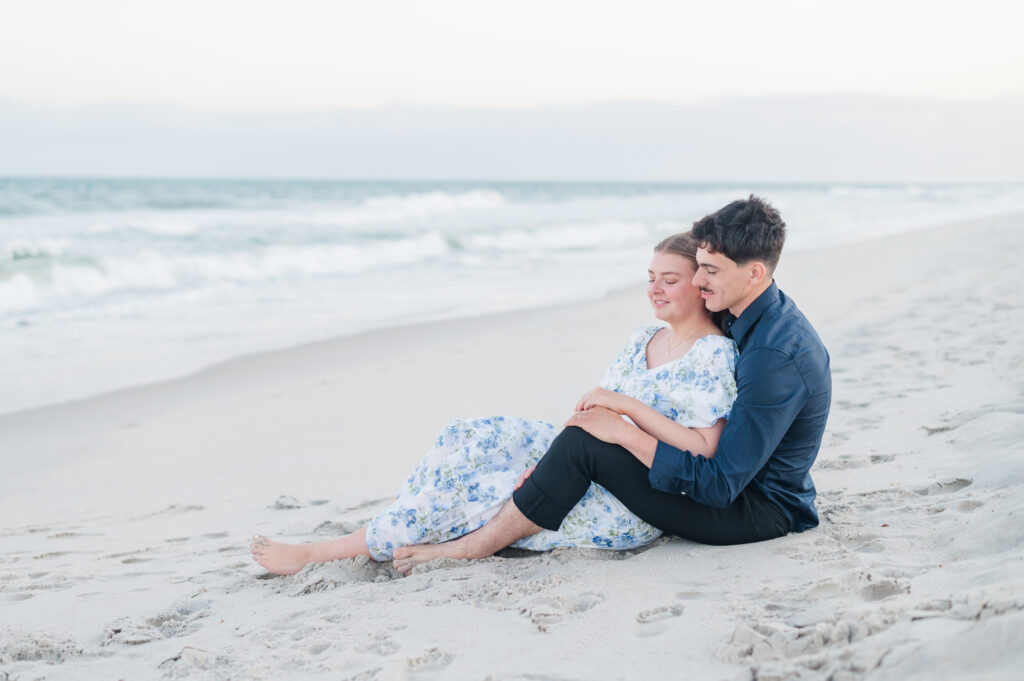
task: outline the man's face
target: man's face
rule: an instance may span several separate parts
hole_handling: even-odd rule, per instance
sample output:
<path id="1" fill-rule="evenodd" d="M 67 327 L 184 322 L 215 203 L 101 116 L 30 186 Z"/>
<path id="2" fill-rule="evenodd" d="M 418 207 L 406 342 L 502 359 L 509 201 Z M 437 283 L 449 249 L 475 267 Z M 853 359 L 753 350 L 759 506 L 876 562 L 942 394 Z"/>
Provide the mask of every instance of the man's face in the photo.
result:
<path id="1" fill-rule="evenodd" d="M 753 288 L 751 266 L 738 264 L 721 253 L 711 253 L 702 248 L 697 250 L 696 256 L 698 268 L 692 280 L 693 285 L 699 288 L 707 309 L 713 312 L 729 309 L 732 313 L 738 316 L 748 303 L 747 299 Z"/>

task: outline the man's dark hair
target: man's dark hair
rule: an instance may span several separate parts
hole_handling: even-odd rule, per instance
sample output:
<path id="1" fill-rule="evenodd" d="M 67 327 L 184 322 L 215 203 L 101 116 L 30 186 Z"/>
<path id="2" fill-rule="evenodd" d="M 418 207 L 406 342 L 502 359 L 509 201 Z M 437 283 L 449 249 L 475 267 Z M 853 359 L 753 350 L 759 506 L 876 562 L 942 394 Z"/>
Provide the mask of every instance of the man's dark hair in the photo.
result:
<path id="1" fill-rule="evenodd" d="M 745 264 L 755 259 L 762 262 L 773 272 L 780 258 L 785 239 L 785 224 L 777 210 L 765 200 L 751 194 L 748 199 L 734 201 L 721 209 L 693 223 L 692 235 L 702 247 L 713 253 L 720 253 L 739 264 Z"/>

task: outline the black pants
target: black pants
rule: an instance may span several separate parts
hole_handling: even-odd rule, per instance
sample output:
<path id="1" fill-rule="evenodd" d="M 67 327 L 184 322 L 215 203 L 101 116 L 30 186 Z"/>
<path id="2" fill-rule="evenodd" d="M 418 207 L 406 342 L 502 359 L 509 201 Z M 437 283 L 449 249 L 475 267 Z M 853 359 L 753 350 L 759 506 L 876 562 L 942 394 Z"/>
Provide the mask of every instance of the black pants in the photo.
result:
<path id="1" fill-rule="evenodd" d="M 603 442 L 578 427 L 569 427 L 562 431 L 538 464 L 535 471 L 513 495 L 513 500 L 519 510 L 534 523 L 546 529 L 557 530 L 565 517 L 584 495 L 593 481 L 605 488 L 641 519 L 667 533 L 706 544 L 722 545 L 747 543 L 775 538 L 788 533 L 788 521 L 778 506 L 749 485 L 728 508 L 714 508 L 698 503 L 688 496 L 663 492 L 652 488 L 648 479 L 649 469 L 622 447 Z"/>

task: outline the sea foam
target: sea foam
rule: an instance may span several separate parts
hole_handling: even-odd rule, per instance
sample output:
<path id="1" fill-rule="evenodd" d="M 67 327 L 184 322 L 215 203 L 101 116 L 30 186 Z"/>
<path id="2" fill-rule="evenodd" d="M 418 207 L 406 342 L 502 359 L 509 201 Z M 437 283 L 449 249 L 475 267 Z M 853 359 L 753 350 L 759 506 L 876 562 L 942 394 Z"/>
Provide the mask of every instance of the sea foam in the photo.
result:
<path id="1" fill-rule="evenodd" d="M 667 235 L 687 229 L 695 219 L 753 191 L 772 200 L 788 222 L 787 250 L 827 246 L 949 221 L 1024 211 L 1024 185 L 849 184 L 755 185 L 596 183 L 380 182 L 197 180 L 0 179 L 0 354 L 0 412 L 82 396 L 118 386 L 170 377 L 153 366 L 179 373 L 237 355 L 360 330 L 427 319 L 470 315 L 596 297 L 613 288 L 645 281 L 651 247 Z"/>

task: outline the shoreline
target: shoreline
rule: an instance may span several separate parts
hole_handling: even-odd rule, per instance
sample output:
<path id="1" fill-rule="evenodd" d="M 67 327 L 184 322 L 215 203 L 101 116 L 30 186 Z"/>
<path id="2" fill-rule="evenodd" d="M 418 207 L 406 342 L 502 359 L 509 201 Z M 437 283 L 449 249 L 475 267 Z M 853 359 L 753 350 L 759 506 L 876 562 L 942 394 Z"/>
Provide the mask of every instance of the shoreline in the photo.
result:
<path id="1" fill-rule="evenodd" d="M 340 343 L 350 340 L 357 341 L 368 336 L 406 330 L 411 332 L 420 327 L 478 320 L 482 323 L 488 320 L 498 321 L 505 316 L 556 309 L 568 309 L 581 304 L 597 304 L 604 300 L 628 295 L 635 287 L 626 285 L 611 288 L 599 297 L 537 305 L 524 304 L 524 306 L 483 313 L 458 313 L 454 316 L 441 315 L 410 323 L 399 321 L 343 334 L 333 335 L 318 339 L 300 341 L 269 349 L 243 353 L 213 362 L 182 374 L 153 381 L 146 381 L 109 390 L 104 390 L 79 397 L 0 412 L 0 419 L 46 409 L 67 407 L 136 390 L 148 389 L 201 377 L 208 372 L 215 372 L 228 365 L 295 352 L 327 344 Z M 858 248 L 893 239 L 899 240 L 912 239 L 932 231 L 952 230 L 959 226 L 980 225 L 990 222 L 1014 221 L 1024 219 L 1024 214 L 1015 212 L 982 218 L 944 222 L 892 234 L 872 235 L 858 240 L 811 248 L 784 254 L 779 270 L 784 273 L 786 263 L 792 256 L 802 261 L 810 260 L 816 254 L 826 254 L 839 249 Z"/>

